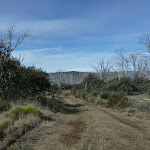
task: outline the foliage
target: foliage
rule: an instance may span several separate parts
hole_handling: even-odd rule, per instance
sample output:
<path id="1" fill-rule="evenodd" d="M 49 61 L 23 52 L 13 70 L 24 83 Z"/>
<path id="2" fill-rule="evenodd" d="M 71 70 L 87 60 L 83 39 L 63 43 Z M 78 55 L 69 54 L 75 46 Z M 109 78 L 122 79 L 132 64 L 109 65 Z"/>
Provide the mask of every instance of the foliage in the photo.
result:
<path id="1" fill-rule="evenodd" d="M 125 108 L 129 106 L 130 104 L 124 96 L 123 94 L 119 93 L 115 93 L 111 94 L 108 98 L 107 106 L 110 107 L 114 107 L 115 106 L 121 108 Z"/>
<path id="2" fill-rule="evenodd" d="M 123 95 L 119 93 L 115 93 L 111 94 L 108 98 L 108 104 L 107 102 L 108 107 L 112 107 L 116 105 L 117 105 L 117 103 L 123 99 Z"/>
<path id="3" fill-rule="evenodd" d="M 81 84 L 81 89 L 83 89 L 87 91 L 88 92 L 93 91 L 95 89 L 101 89 L 103 86 L 105 82 L 101 80 L 94 74 L 90 73 L 89 75 L 88 73 L 88 76 L 84 78 L 83 82 Z"/>
<path id="4" fill-rule="evenodd" d="M 33 96 L 46 90 L 49 88 L 50 88 L 50 82 L 48 78 L 48 74 L 40 69 L 36 69 L 34 66 L 28 67 L 26 67 L 22 65 L 20 60 L 11 56 L 11 52 L 14 51 L 8 46 L 6 46 L 2 41 L 0 44 L 0 98 L 7 100 L 14 99 L 21 97 Z"/>
<path id="5" fill-rule="evenodd" d="M 32 106 L 20 107 L 22 106 L 16 106 L 18 107 L 14 107 L 14 108 L 10 110 L 11 111 L 7 113 L 6 116 L 11 117 L 15 119 L 19 117 L 21 115 L 26 115 L 30 114 L 35 116 L 39 116 L 40 113 L 39 112 L 36 107 Z"/>
<path id="6" fill-rule="evenodd" d="M 117 103 L 117 107 L 120 108 L 126 108 L 130 106 L 131 104 L 132 103 L 128 102 L 127 98 L 123 97 L 125 98 L 123 98 Z"/>
<path id="7" fill-rule="evenodd" d="M 139 78 L 133 78 L 135 79 L 127 78 L 121 78 L 120 80 L 118 79 L 113 79 L 109 81 L 106 85 L 105 89 L 109 91 L 116 92 L 122 92 L 126 93 L 130 95 L 133 94 L 146 92 L 147 88 L 146 89 L 147 84 L 145 79 Z"/>

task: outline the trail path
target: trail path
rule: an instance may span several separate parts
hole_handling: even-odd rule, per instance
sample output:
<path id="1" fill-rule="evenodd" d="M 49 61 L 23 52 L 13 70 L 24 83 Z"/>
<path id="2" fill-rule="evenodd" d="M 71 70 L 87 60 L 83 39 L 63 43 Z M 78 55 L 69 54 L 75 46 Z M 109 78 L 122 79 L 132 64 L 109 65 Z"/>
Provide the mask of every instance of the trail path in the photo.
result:
<path id="1" fill-rule="evenodd" d="M 55 121 L 49 121 L 45 122 L 35 129 L 29 132 L 19 139 L 17 140 L 16 145 L 26 145 L 35 149 L 36 150 L 150 150 L 150 125 L 147 123 L 129 116 L 125 116 L 124 114 L 120 114 L 116 111 L 88 103 L 69 94 L 69 91 L 64 91 L 60 96 L 60 98 L 70 110 L 74 110 L 67 114 L 59 113 L 54 114 Z"/>

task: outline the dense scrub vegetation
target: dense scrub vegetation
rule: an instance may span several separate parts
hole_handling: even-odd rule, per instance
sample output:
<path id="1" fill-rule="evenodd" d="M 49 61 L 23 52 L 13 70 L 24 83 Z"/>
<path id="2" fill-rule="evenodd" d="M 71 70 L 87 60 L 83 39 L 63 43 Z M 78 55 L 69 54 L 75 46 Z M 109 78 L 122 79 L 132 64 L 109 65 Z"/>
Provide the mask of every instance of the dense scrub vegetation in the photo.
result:
<path id="1" fill-rule="evenodd" d="M 113 79 L 108 81 L 104 81 L 94 74 L 91 73 L 86 77 L 80 85 L 76 85 L 71 91 L 73 95 L 74 93 L 77 97 L 81 97 L 92 102 L 94 102 L 102 104 L 108 107 L 117 107 L 121 108 L 128 107 L 130 104 L 127 99 L 126 97 L 130 95 L 135 95 L 145 93 L 149 93 L 150 83 L 150 81 L 143 78 L 129 78 L 124 77 L 120 79 L 116 78 Z"/>
<path id="2" fill-rule="evenodd" d="M 11 54 L 12 50 L 1 42 L 0 47 L 0 74 L 1 72 L 0 79 L 0 97 L 3 99 L 7 100 L 16 99 L 22 97 L 24 98 L 28 96 L 32 96 L 36 94 L 40 93 L 50 88 L 50 83 L 48 78 L 48 74 L 40 69 L 36 69 L 33 65 L 32 67 L 27 67 L 21 64 L 20 60 L 11 56 Z"/>

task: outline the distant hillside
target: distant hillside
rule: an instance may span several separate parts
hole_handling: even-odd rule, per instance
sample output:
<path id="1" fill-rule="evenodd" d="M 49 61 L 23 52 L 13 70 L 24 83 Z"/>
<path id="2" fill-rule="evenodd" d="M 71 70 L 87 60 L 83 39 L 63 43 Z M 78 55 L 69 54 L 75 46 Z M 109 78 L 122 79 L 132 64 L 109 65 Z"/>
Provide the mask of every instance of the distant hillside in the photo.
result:
<path id="1" fill-rule="evenodd" d="M 67 84 L 71 85 L 76 84 L 80 84 L 83 80 L 90 72 L 83 72 L 71 71 L 69 72 L 63 72 L 49 73 L 49 77 L 50 77 L 52 83 L 56 83 L 59 87 L 60 86 L 63 84 Z M 108 76 L 108 80 L 110 80 L 114 78 L 117 78 L 117 74 L 114 72 L 110 72 Z M 134 76 L 134 72 L 132 71 L 128 71 L 128 73 L 129 77 L 133 78 Z M 148 79 L 146 75 L 144 74 L 143 74 L 139 77 L 143 77 Z M 146 72 L 148 73 L 146 74 L 150 76 L 150 72 Z M 96 73 L 95 74 L 96 76 Z"/>
<path id="2" fill-rule="evenodd" d="M 55 83 L 60 86 L 62 84 L 71 84 L 69 85 L 76 84 L 80 84 L 83 80 L 89 73 L 90 72 L 80 72 L 73 71 L 69 72 L 63 72 L 49 73 L 50 78 L 52 83 Z"/>

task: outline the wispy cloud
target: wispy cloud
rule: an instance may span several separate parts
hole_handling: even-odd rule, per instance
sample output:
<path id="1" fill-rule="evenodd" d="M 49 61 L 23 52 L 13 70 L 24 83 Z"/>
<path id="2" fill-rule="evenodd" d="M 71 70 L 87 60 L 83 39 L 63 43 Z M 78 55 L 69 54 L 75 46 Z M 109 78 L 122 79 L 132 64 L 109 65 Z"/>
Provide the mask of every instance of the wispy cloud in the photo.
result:
<path id="1" fill-rule="evenodd" d="M 94 53 L 83 51 L 81 47 L 80 51 L 78 48 L 78 51 L 74 51 L 64 50 L 64 48 L 61 48 L 61 51 L 57 51 L 58 49 L 59 48 L 55 48 L 56 50 L 55 52 L 51 51 L 48 52 L 50 53 L 44 53 L 50 49 L 55 49 L 53 48 L 48 48 L 44 49 L 28 50 L 14 51 L 12 56 L 19 57 L 20 55 L 25 57 L 23 63 L 28 66 L 33 64 L 37 67 L 43 68 L 43 69 L 48 71 L 46 72 L 54 72 L 60 69 L 68 71 L 91 71 L 93 70 L 92 65 L 96 65 L 99 60 L 103 58 L 107 58 L 109 59 L 112 55 L 114 53 L 106 52 L 101 53 L 101 52 Z"/>
<path id="2" fill-rule="evenodd" d="M 0 30 L 5 30 L 10 25 L 16 25 L 16 35 L 23 32 L 26 27 L 31 30 L 31 33 L 35 40 L 26 40 L 13 52 L 13 56 L 18 57 L 21 55 L 24 59 L 24 65 L 34 65 L 37 67 L 41 67 L 48 72 L 52 72 L 59 69 L 68 70 L 73 70 L 88 71 L 92 70 L 90 65 L 94 65 L 103 57 L 110 58 L 114 50 L 122 48 L 129 51 L 133 50 L 135 48 L 139 38 L 146 32 L 150 32 L 150 21 L 146 18 L 149 18 L 149 7 L 150 1 L 146 0 L 137 1 L 137 2 L 129 0 L 123 1 L 116 0 L 112 1 L 92 1 L 88 0 L 84 1 L 79 0 L 73 1 L 63 0 L 65 1 L 57 0 L 39 0 L 36 2 L 31 0 L 21 1 L 12 1 L 6 0 L 1 3 Z"/>

